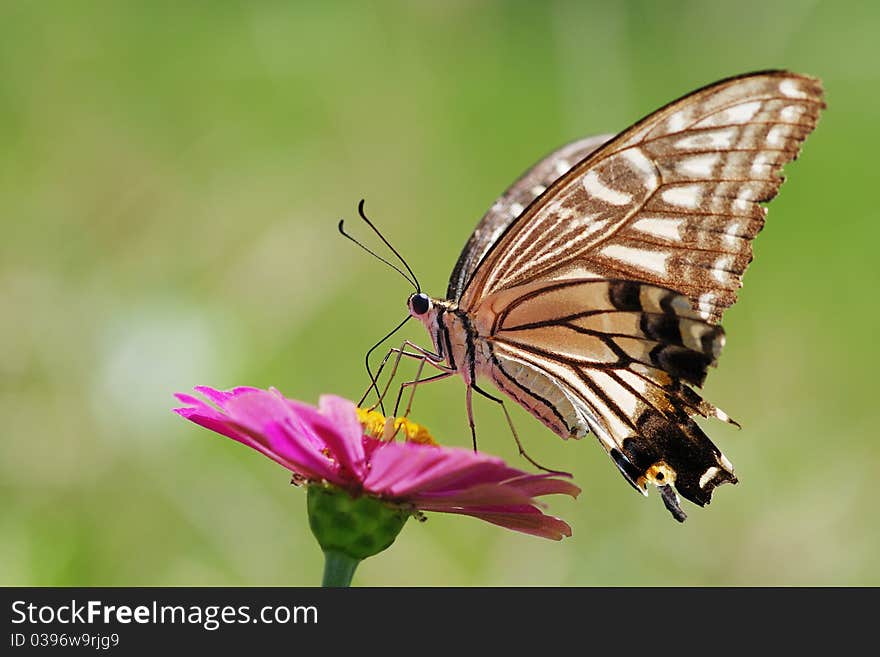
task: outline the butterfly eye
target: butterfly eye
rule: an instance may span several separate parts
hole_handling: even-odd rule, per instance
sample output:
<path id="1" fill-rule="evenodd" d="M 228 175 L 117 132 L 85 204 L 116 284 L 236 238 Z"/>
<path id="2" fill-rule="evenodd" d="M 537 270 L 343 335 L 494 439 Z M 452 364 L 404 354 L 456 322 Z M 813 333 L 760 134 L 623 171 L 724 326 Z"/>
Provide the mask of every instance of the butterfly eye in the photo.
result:
<path id="1" fill-rule="evenodd" d="M 426 294 L 421 293 L 411 295 L 409 301 L 409 305 L 412 313 L 419 316 L 427 313 L 430 307 L 430 299 Z"/>

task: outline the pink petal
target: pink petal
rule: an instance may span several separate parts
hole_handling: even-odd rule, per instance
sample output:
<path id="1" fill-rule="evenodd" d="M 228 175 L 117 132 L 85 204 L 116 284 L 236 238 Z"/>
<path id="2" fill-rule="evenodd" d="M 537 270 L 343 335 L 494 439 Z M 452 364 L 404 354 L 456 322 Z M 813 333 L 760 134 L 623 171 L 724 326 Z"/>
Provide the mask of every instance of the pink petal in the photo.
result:
<path id="1" fill-rule="evenodd" d="M 224 407 L 232 420 L 241 425 L 255 432 L 261 431 L 264 426 L 273 423 L 284 424 L 295 415 L 283 401 L 274 395 L 265 391 L 257 391 L 234 397 L 229 397 L 224 403 Z M 315 450 L 320 450 L 324 445 L 319 441 L 314 444 Z"/>
<path id="2" fill-rule="evenodd" d="M 208 399 L 222 408 L 229 399 L 233 399 L 243 394 L 254 392 L 264 393 L 266 391 L 251 387 L 237 387 L 227 391 L 223 391 L 207 386 L 195 386 L 194 390 L 202 394 Z"/>
<path id="3" fill-rule="evenodd" d="M 306 424 L 301 422 L 277 397 L 265 391 L 240 388 L 229 394 L 209 389 L 205 394 L 215 401 L 224 405 L 228 416 L 194 398 L 190 398 L 199 407 L 191 409 L 178 409 L 179 414 L 204 427 L 231 438 L 256 450 L 290 470 L 310 479 L 324 479 L 337 483 L 341 481 L 332 463 L 321 451 L 324 444 Z"/>
<path id="4" fill-rule="evenodd" d="M 524 474 L 520 471 L 508 468 L 500 460 L 460 448 L 444 448 L 406 443 L 390 443 L 375 451 L 372 456 L 372 468 L 364 485 L 371 490 L 389 491 L 396 496 L 404 496 L 446 489 L 459 489 L 474 485 L 507 479 Z"/>
<path id="5" fill-rule="evenodd" d="M 325 455 L 304 447 L 303 442 L 297 437 L 310 430 L 306 424 L 296 428 L 285 425 L 276 424 L 265 427 L 265 436 L 268 440 L 266 448 L 254 447 L 277 462 L 294 472 L 298 473 L 311 480 L 325 480 L 331 483 L 344 487 L 347 482 L 340 474 L 338 469 Z"/>
<path id="6" fill-rule="evenodd" d="M 230 399 L 227 404 L 231 415 L 249 429 L 254 441 L 262 447 L 260 451 L 295 472 L 299 471 L 297 466 L 306 468 L 307 472 L 300 473 L 313 479 L 315 474 L 334 483 L 343 483 L 337 469 L 324 452 L 328 445 L 309 422 L 290 409 L 283 398 L 261 391 Z"/>
<path id="7" fill-rule="evenodd" d="M 469 515 L 506 528 L 524 533 L 554 540 L 559 540 L 572 535 L 571 527 L 560 519 L 543 514 L 536 510 L 534 514 L 527 514 L 515 512 L 473 512 L 466 510 L 450 512 Z"/>
<path id="8" fill-rule="evenodd" d="M 418 508 L 426 510 L 433 504 L 461 507 L 470 505 L 491 506 L 516 505 L 531 505 L 533 497 L 513 487 L 494 484 L 479 484 L 474 486 L 457 491 L 421 494 L 409 498 Z"/>
<path id="9" fill-rule="evenodd" d="M 201 408 L 203 407 L 207 409 L 212 407 L 208 406 L 204 401 L 191 395 L 184 393 L 175 393 L 174 396 L 176 398 L 181 402 L 189 406 L 196 406 Z M 186 408 L 175 408 L 174 411 L 177 412 L 182 410 L 186 410 Z"/>
<path id="10" fill-rule="evenodd" d="M 417 446 L 392 442 L 373 447 L 371 457 L 371 468 L 364 482 L 366 489 L 380 493 L 390 493 L 393 489 L 395 495 L 407 492 L 407 483 L 414 480 L 423 473 L 434 469 L 446 462 L 448 458 L 443 450 L 426 446 L 421 448 Z M 367 441 L 376 443 L 380 441 Z"/>
<path id="11" fill-rule="evenodd" d="M 330 426 L 334 428 L 334 433 L 340 438 L 332 448 L 343 465 L 361 479 L 365 473 L 366 467 L 363 443 L 363 429 L 358 419 L 355 405 L 350 401 L 334 395 L 322 395 L 319 399 L 319 410 L 329 420 Z"/>
<path id="12" fill-rule="evenodd" d="M 204 413 L 201 409 L 181 408 L 174 411 L 193 422 L 208 429 L 238 441 L 246 444 L 251 438 L 244 432 L 239 430 L 224 416 L 218 413 L 214 412 L 214 414 Z"/>
<path id="13" fill-rule="evenodd" d="M 337 417 L 330 417 L 316 408 L 293 400 L 283 400 L 294 415 L 309 426 L 320 445 L 322 450 L 327 450 L 342 470 L 346 471 L 350 478 L 361 481 L 366 474 L 367 462 L 364 451 L 364 439 L 362 427 L 358 421 L 353 404 L 349 403 L 351 412 L 347 415 L 337 406 L 333 410 Z"/>
<path id="14" fill-rule="evenodd" d="M 528 475 L 524 477 L 506 482 L 506 485 L 515 487 L 525 494 L 531 497 L 537 497 L 550 494 L 566 494 L 576 499 L 582 490 L 579 487 L 572 483 L 555 475 L 549 473 L 545 475 Z"/>
<path id="15" fill-rule="evenodd" d="M 421 480 L 410 483 L 411 489 L 425 492 L 463 488 L 481 483 L 499 483 L 512 478 L 523 476 L 524 472 L 511 468 L 499 459 L 476 453 L 469 449 L 453 448 L 457 454 L 455 461 L 450 461 L 445 473 L 432 473 L 430 480 Z"/>

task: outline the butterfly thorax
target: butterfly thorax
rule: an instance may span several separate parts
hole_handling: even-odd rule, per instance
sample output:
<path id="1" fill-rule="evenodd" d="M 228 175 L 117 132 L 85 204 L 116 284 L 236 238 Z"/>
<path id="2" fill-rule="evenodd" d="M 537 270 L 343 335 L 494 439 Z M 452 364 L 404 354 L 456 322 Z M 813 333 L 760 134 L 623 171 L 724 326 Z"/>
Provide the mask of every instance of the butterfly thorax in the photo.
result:
<path id="1" fill-rule="evenodd" d="M 411 295 L 409 305 L 411 315 L 422 322 L 431 337 L 435 353 L 444 361 L 449 368 L 461 374 L 467 384 L 473 383 L 477 375 L 478 365 L 486 359 L 488 346 L 481 336 L 472 318 L 453 301 L 439 299 L 422 295 Z M 425 308 L 423 300 L 416 297 L 423 297 L 428 304 L 425 312 L 417 312 Z"/>

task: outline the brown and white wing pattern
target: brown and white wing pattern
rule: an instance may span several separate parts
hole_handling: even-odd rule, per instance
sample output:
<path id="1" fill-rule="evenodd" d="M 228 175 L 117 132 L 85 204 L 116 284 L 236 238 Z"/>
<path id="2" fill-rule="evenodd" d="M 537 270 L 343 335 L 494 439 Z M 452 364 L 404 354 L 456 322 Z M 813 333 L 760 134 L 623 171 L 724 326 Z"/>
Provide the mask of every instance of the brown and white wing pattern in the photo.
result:
<path id="1" fill-rule="evenodd" d="M 599 277 L 635 280 L 672 289 L 686 296 L 704 320 L 719 322 L 724 310 L 735 302 L 741 278 L 752 257 L 751 242 L 763 225 L 766 209 L 759 204 L 774 198 L 782 182 L 781 167 L 796 157 L 802 143 L 815 126 L 824 102 L 819 80 L 783 71 L 770 71 L 728 79 L 695 92 L 656 111 L 583 159 L 546 189 L 516 219 L 505 225 L 497 223 L 490 248 L 480 241 L 483 254 L 475 267 L 464 252 L 463 256 L 474 273 L 449 287 L 459 292 L 454 298 L 467 312 L 475 312 L 482 300 L 500 291 L 541 280 Z"/>
<path id="2" fill-rule="evenodd" d="M 560 436 L 580 437 L 592 430 L 630 483 L 644 493 L 649 482 L 663 489 L 666 504 L 679 520 L 685 519 L 669 486 L 699 505 L 709 503 L 713 489 L 721 483 L 737 481 L 731 464 L 692 419 L 691 415 L 713 416 L 729 422 L 728 416 L 704 400 L 686 384 L 702 385 L 707 367 L 714 364 L 725 341 L 722 328 L 709 323 L 692 308 L 688 299 L 667 289 L 630 281 L 590 279 L 573 279 L 549 283 L 539 283 L 508 290 L 486 300 L 496 312 L 484 312 L 483 322 L 492 321 L 490 342 L 491 360 L 485 372 L 502 391 L 514 398 Z"/>
<path id="3" fill-rule="evenodd" d="M 481 219 L 464 247 L 451 275 L 446 299 L 459 299 L 478 265 L 494 243 L 517 217 L 556 180 L 614 136 L 609 134 L 589 137 L 572 142 L 555 150 L 530 168 L 501 195 Z"/>

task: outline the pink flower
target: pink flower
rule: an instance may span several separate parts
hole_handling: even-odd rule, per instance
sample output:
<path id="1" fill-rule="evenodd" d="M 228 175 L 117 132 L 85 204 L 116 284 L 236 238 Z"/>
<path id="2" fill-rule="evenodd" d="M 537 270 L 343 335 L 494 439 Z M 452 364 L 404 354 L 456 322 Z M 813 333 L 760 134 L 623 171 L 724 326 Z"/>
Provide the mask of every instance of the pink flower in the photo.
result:
<path id="1" fill-rule="evenodd" d="M 347 491 L 353 496 L 368 495 L 402 508 L 469 515 L 509 529 L 556 540 L 572 535 L 568 523 L 544 513 L 535 498 L 549 494 L 562 493 L 577 497 L 580 489 L 564 478 L 547 474 L 530 474 L 508 466 L 500 459 L 466 449 L 411 442 L 399 442 L 382 440 L 366 431 L 352 402 L 332 395 L 321 396 L 318 408 L 283 397 L 278 391 L 243 387 L 222 391 L 207 387 L 196 387 L 214 406 L 188 394 L 175 395 L 185 406 L 173 410 L 185 418 L 255 449 L 294 473 L 294 479 L 313 484 L 327 484 Z"/>

